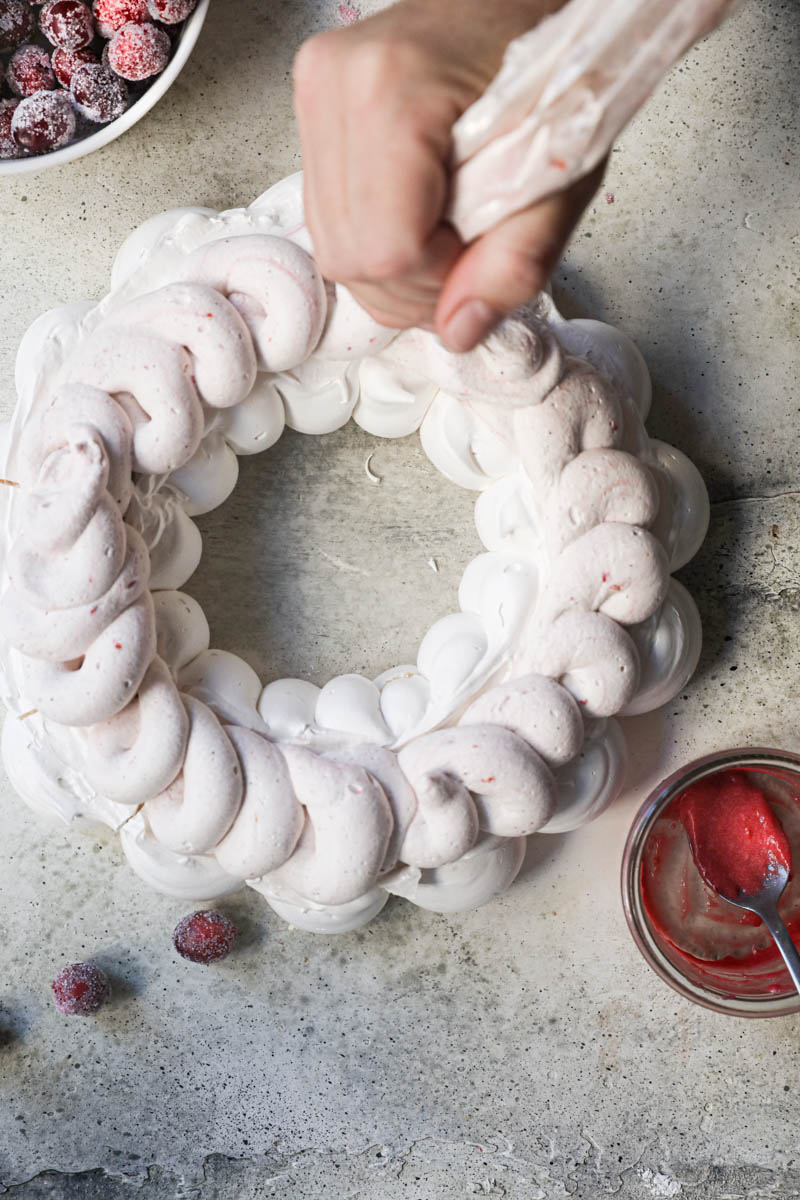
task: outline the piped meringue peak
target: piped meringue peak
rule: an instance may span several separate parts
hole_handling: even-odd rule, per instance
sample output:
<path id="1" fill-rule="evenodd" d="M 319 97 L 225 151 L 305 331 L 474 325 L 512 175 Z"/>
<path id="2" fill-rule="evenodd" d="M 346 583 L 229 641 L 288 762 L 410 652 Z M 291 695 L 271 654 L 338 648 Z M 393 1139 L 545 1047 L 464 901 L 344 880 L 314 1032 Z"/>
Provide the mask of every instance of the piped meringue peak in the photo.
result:
<path id="1" fill-rule="evenodd" d="M 527 834 L 570 830 L 598 815 L 620 791 L 625 769 L 624 741 L 613 715 L 657 708 L 686 685 L 700 654 L 699 619 L 689 595 L 668 576 L 697 550 L 707 527 L 708 504 L 701 478 L 681 452 L 649 440 L 643 425 L 651 393 L 646 367 L 630 339 L 598 321 L 564 321 L 546 294 L 467 355 L 449 354 L 433 334 L 377 326 L 344 289 L 321 279 L 303 221 L 301 177 L 293 175 L 242 210 L 179 209 L 152 219 L 132 234 L 116 257 L 110 294 L 98 304 L 61 308 L 38 319 L 23 339 L 17 362 L 18 404 L 3 447 L 3 475 L 21 486 L 3 488 L 0 652 L 7 716 L 1 749 L 12 785 L 33 808 L 77 825 L 101 822 L 118 830 L 131 867 L 154 888 L 187 900 L 211 900 L 248 884 L 287 922 L 322 933 L 354 929 L 374 917 L 392 892 L 430 910 L 452 912 L 486 902 L 509 886 L 520 868 Z M 419 430 L 423 449 L 443 476 L 477 493 L 476 524 L 485 549 L 464 571 L 455 610 L 423 636 L 416 663 L 392 667 L 374 680 L 350 673 L 319 687 L 298 679 L 262 682 L 241 658 L 213 648 L 201 606 L 181 590 L 200 559 L 202 544 L 193 517 L 222 503 L 237 484 L 237 456 L 267 450 L 287 426 L 310 435 L 333 431 L 352 418 L 371 435 L 400 438 Z"/>

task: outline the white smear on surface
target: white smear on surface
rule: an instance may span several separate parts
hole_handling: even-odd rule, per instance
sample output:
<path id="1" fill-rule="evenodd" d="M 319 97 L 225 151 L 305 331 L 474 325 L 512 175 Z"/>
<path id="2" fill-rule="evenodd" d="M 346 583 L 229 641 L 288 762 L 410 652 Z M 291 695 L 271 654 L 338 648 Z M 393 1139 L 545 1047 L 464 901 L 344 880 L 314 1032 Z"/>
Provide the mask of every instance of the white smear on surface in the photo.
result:
<path id="1" fill-rule="evenodd" d="M 341 570 L 361 575 L 365 577 L 369 577 L 369 572 L 361 567 L 357 566 L 328 553 L 324 550 L 320 550 L 321 556 L 327 561 Z"/>

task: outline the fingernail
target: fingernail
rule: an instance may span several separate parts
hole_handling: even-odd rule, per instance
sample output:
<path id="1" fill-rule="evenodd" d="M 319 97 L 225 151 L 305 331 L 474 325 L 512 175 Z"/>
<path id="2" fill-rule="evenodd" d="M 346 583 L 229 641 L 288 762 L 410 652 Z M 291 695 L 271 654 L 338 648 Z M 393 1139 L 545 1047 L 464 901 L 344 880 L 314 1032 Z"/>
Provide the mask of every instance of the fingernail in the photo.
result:
<path id="1" fill-rule="evenodd" d="M 450 349 L 456 352 L 465 352 L 473 349 L 500 320 L 503 314 L 481 299 L 468 299 L 456 308 L 446 322 L 443 329 L 443 340 Z"/>

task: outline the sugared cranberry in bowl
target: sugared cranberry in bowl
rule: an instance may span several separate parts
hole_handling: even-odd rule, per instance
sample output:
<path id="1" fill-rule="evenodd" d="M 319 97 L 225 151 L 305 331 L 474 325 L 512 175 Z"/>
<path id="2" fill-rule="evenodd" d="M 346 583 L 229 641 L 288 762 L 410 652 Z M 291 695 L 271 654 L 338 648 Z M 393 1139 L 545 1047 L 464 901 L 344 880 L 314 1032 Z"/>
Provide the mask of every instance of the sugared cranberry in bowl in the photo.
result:
<path id="1" fill-rule="evenodd" d="M 12 117 L 11 126 L 12 136 L 21 149 L 39 154 L 57 149 L 71 141 L 76 131 L 75 113 L 69 94 L 62 91 L 40 91 L 27 98 L 21 100 Z"/>
<path id="2" fill-rule="evenodd" d="M 78 112 L 89 121 L 104 124 L 114 120 L 128 108 L 129 98 L 126 83 L 109 68 L 101 65 L 88 64 L 80 67 L 73 74 L 71 84 L 71 94 Z"/>
<path id="3" fill-rule="evenodd" d="M 22 0 L 0 0 L 0 52 L 6 52 L 14 49 L 28 39 L 34 31 L 35 21 L 33 10 L 30 5 Z"/>
<path id="4" fill-rule="evenodd" d="M 231 920 L 217 910 L 201 910 L 188 915 L 181 919 L 173 933 L 173 945 L 179 954 L 190 961 L 207 965 L 226 957 L 230 952 L 237 936 L 237 929 Z"/>
<path id="5" fill-rule="evenodd" d="M 171 44 L 168 34 L 150 22 L 141 24 L 130 23 L 122 27 L 113 37 L 108 44 L 108 65 L 122 78 L 132 82 L 138 82 L 161 73 L 169 60 Z"/>
<path id="6" fill-rule="evenodd" d="M 131 22 L 140 23 L 150 20 L 147 0 L 94 0 L 93 11 L 97 31 L 101 37 L 108 39 L 124 25 Z"/>
<path id="7" fill-rule="evenodd" d="M 15 99 L 0 100 L 0 160 L 18 158 L 22 153 L 11 132 L 11 126 L 14 113 L 20 102 Z"/>
<path id="8" fill-rule="evenodd" d="M 150 17 L 167 25 L 177 24 L 184 20 L 190 15 L 197 5 L 197 0 L 146 0 Z"/>
<path id="9" fill-rule="evenodd" d="M 47 52 L 42 46 L 27 44 L 18 48 L 12 55 L 7 68 L 7 81 L 10 89 L 17 97 L 28 97 L 41 90 L 53 90 L 56 86 L 56 78 Z"/>
<path id="10" fill-rule="evenodd" d="M 53 50 L 51 62 L 56 79 L 61 86 L 68 89 L 71 83 L 72 77 L 79 66 L 98 62 L 98 58 L 95 52 L 90 48 L 86 47 L 70 51 L 58 47 Z"/>
<path id="11" fill-rule="evenodd" d="M 41 9 L 39 20 L 39 27 L 46 38 L 55 46 L 68 50 L 73 50 L 87 46 L 93 39 L 95 31 L 91 10 L 80 0 L 49 0 Z"/>
<path id="12" fill-rule="evenodd" d="M 54 995 L 56 1007 L 60 1013 L 67 1015 L 91 1015 L 98 1011 L 110 997 L 111 991 L 109 981 L 106 975 L 96 964 L 89 962 L 68 964 L 57 975 L 51 984 Z"/>

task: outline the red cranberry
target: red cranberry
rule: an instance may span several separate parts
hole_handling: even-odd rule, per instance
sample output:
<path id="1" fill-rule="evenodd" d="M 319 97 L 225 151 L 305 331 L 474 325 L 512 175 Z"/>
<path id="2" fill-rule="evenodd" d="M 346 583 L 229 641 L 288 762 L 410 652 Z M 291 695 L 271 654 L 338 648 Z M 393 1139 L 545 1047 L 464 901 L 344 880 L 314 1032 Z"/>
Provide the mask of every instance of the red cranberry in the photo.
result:
<path id="1" fill-rule="evenodd" d="M 137 23 L 145 22 L 149 19 L 147 0 L 94 0 L 93 9 L 96 26 L 98 31 L 102 37 L 109 38 L 125 24 L 130 22 Z"/>
<path id="2" fill-rule="evenodd" d="M 17 144 L 12 135 L 11 126 L 13 115 L 19 103 L 17 99 L 0 100 L 0 160 L 20 157 L 22 153 L 21 149 Z"/>
<path id="3" fill-rule="evenodd" d="M 126 83 L 108 67 L 90 64 L 79 67 L 73 75 L 71 86 L 72 97 L 79 112 L 89 120 L 98 123 L 107 123 L 119 117 L 128 107 L 129 99 Z"/>
<path id="4" fill-rule="evenodd" d="M 215 910 L 203 910 L 188 915 L 181 919 L 173 933 L 173 944 L 178 953 L 183 957 L 193 962 L 207 964 L 225 957 L 230 952 L 237 935 L 236 927 L 224 914 Z"/>
<path id="5" fill-rule="evenodd" d="M 42 47 L 30 43 L 17 49 L 8 63 L 7 80 L 11 91 L 21 97 L 27 97 L 41 90 L 53 90 L 56 86 L 56 80 L 47 51 Z"/>
<path id="6" fill-rule="evenodd" d="M 30 6 L 20 0 L 0 0 L 0 51 L 13 50 L 32 34 L 35 24 L 33 13 Z"/>
<path id="7" fill-rule="evenodd" d="M 69 88 L 73 74 L 79 66 L 98 62 L 97 56 L 94 51 L 88 48 L 80 48 L 72 51 L 56 48 L 53 52 L 51 62 L 57 80 L 64 88 Z"/>
<path id="8" fill-rule="evenodd" d="M 169 25 L 176 24 L 186 19 L 196 7 L 198 0 L 147 0 L 147 5 L 151 18 Z"/>
<path id="9" fill-rule="evenodd" d="M 171 46 L 169 36 L 151 23 L 138 24 L 128 23 L 117 32 L 108 44 L 108 61 L 113 70 L 124 79 L 135 82 L 160 73 L 168 63 Z"/>
<path id="10" fill-rule="evenodd" d="M 81 0 L 48 0 L 40 12 L 39 23 L 41 31 L 52 44 L 67 50 L 72 50 L 86 46 L 91 42 L 94 36 L 94 24 L 91 11 Z"/>
<path id="11" fill-rule="evenodd" d="M 67 144 L 74 137 L 76 126 L 75 115 L 69 94 L 59 91 L 41 91 L 28 98 L 21 100 L 13 115 L 11 129 L 17 145 L 34 153 L 41 153 L 51 151 Z"/>
<path id="12" fill-rule="evenodd" d="M 91 962 L 69 964 L 61 970 L 52 983 L 56 1006 L 60 1013 L 68 1015 L 89 1015 L 99 1010 L 110 997 L 110 986 L 108 978 L 102 970 Z"/>

